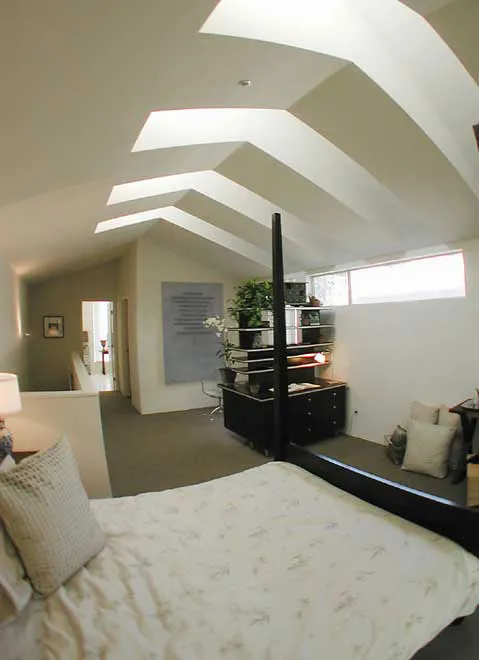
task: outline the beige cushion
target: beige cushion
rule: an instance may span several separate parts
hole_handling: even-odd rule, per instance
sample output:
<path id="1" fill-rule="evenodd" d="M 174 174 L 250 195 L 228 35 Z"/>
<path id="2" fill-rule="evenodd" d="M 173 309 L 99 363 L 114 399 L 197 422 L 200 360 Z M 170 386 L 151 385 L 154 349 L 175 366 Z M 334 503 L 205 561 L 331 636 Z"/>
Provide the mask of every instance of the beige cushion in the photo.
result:
<path id="1" fill-rule="evenodd" d="M 436 424 L 438 422 L 439 412 L 439 407 L 427 405 L 414 401 L 411 406 L 410 415 L 411 420 L 415 420 L 421 422 L 432 424 Z"/>
<path id="2" fill-rule="evenodd" d="M 454 429 L 453 439 L 451 443 L 450 451 L 448 461 L 448 468 L 454 480 L 457 472 L 458 471 L 464 470 L 464 455 L 465 449 L 463 439 L 461 419 L 458 414 L 449 412 L 448 406 L 441 405 L 439 412 L 438 425 L 447 426 Z"/>
<path id="3" fill-rule="evenodd" d="M 88 499 L 80 479 L 76 463 L 67 440 L 63 438 L 52 447 L 25 459 L 9 472 L 0 474 L 0 515 L 3 519 L 8 532 L 19 552 L 29 577 L 36 591 L 44 595 L 49 595 L 104 547 L 105 535 L 91 511 Z"/>
<path id="4" fill-rule="evenodd" d="M 5 472 L 9 470 L 16 465 L 15 461 L 12 456 L 9 454 L 1 461 L 0 466 L 0 472 Z"/>
<path id="5" fill-rule="evenodd" d="M 430 475 L 438 478 L 442 478 L 446 477 L 448 469 L 448 461 L 451 443 L 454 435 L 454 429 L 446 426 L 435 425 L 411 420 L 408 427 L 408 435 L 406 451 L 403 462 L 402 469 Z"/>
<path id="6" fill-rule="evenodd" d="M 454 429 L 456 432 L 461 430 L 461 419 L 458 414 L 449 412 L 448 406 L 441 405 L 439 409 L 439 413 L 437 423 L 442 426 L 447 426 Z"/>
<path id="7" fill-rule="evenodd" d="M 0 625 L 5 623 L 15 618 L 30 601 L 32 594 L 32 588 L 25 578 L 25 572 L 20 559 L 11 541 L 6 532 L 2 523 L 0 521 Z M 0 464 L 0 472 L 5 472 L 15 466 L 15 462 L 9 454 Z"/>

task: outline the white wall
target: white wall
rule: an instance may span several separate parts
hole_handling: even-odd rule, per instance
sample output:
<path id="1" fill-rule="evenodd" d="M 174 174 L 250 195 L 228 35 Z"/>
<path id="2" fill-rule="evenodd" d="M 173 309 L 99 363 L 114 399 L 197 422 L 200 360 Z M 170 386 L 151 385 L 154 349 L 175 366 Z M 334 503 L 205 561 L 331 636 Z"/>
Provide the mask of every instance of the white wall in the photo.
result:
<path id="1" fill-rule="evenodd" d="M 25 328 L 26 288 L 24 284 L 5 260 L 0 257 L 0 371 L 17 373 L 21 387 L 26 386 L 26 347 L 23 335 Z"/>
<path id="2" fill-rule="evenodd" d="M 348 430 L 351 435 L 382 443 L 385 435 L 398 423 L 407 419 L 410 403 L 416 399 L 424 403 L 452 405 L 472 395 L 475 387 L 479 387 L 479 355 L 478 342 L 479 314 L 479 240 L 475 239 L 456 246 L 464 248 L 467 298 L 356 305 L 336 309 L 336 345 L 334 353 L 334 366 L 329 375 L 349 383 Z"/>
<path id="3" fill-rule="evenodd" d="M 78 465 L 81 479 L 89 498 L 97 498 L 112 497 L 104 445 L 98 392 L 90 385 L 90 379 L 78 354 L 73 357 L 73 380 L 78 391 L 56 392 L 22 392 L 22 409 L 19 414 L 8 418 L 8 426 L 14 436 L 14 450 L 40 450 L 48 448 L 64 435 L 67 437 Z"/>
<path id="4" fill-rule="evenodd" d="M 211 406 L 211 399 L 202 394 L 200 382 L 166 385 L 164 375 L 161 285 L 163 281 L 176 282 L 224 283 L 224 301 L 231 297 L 235 280 L 212 266 L 202 262 L 187 254 L 162 245 L 160 240 L 150 235 L 139 241 L 137 257 L 137 274 L 136 345 L 138 365 L 139 405 L 134 404 L 142 414 L 190 409 Z"/>
<path id="5" fill-rule="evenodd" d="M 134 407 L 140 412 L 139 376 L 137 342 L 138 327 L 137 320 L 138 294 L 138 242 L 135 242 L 123 256 L 120 263 L 118 289 L 118 296 L 116 310 L 117 332 L 117 352 L 120 390 L 124 395 L 131 394 L 131 400 Z M 124 340 L 120 316 L 122 312 L 122 303 L 123 299 L 128 299 L 128 334 L 129 350 L 128 354 L 129 366 L 129 389 L 124 380 L 127 373 L 124 363 L 126 356 L 123 344 Z"/>

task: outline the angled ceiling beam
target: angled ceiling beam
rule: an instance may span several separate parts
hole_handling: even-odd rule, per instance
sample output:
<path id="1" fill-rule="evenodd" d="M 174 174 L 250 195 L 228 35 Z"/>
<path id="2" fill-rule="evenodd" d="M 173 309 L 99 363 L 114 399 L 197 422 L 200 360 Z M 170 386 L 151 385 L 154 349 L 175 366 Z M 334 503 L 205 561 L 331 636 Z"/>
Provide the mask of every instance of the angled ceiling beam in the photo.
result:
<path id="1" fill-rule="evenodd" d="M 182 228 L 235 253 L 269 268 L 271 267 L 271 256 L 265 251 L 231 233 L 173 206 L 170 206 L 122 216 L 98 223 L 95 233 L 100 233 L 151 220 L 163 220 Z"/>
<path id="2" fill-rule="evenodd" d="M 174 192 L 193 190 L 251 219 L 266 228 L 271 229 L 271 220 L 273 212 L 278 212 L 278 207 L 255 193 L 213 170 L 205 170 L 194 172 L 165 176 L 114 185 L 107 204 L 111 205 Z M 280 211 L 282 215 L 284 237 L 300 248 L 305 263 L 313 264 L 325 259 L 330 263 L 331 256 L 337 249 L 336 243 L 288 212 Z"/>
<path id="3" fill-rule="evenodd" d="M 421 219 L 373 176 L 337 147 L 288 111 L 274 109 L 222 108 L 218 109 L 193 109 L 152 112 L 147 120 L 134 146 L 133 151 L 227 142 L 248 142 L 290 168 L 335 198 L 364 219 L 372 224 L 375 232 L 379 232 L 391 239 L 408 237 L 412 228 L 421 227 Z"/>
<path id="4" fill-rule="evenodd" d="M 479 105 L 479 89 L 458 58 L 424 18 L 397 0 L 241 0 L 220 0 L 200 31 L 271 42 L 334 56 L 353 62 L 402 108 L 442 152 L 479 199 L 479 164 L 470 139 L 470 128 L 476 118 Z"/>

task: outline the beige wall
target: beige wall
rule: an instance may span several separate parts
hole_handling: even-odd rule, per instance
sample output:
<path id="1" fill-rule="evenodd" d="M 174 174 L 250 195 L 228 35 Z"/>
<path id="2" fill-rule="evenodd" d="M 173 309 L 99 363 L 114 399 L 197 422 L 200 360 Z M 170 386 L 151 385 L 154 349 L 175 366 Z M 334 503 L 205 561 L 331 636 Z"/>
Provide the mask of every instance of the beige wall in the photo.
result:
<path id="1" fill-rule="evenodd" d="M 138 367 L 137 340 L 137 265 L 138 244 L 136 241 L 125 254 L 120 262 L 117 307 L 117 335 L 119 378 L 120 391 L 125 395 L 130 394 L 132 403 L 138 411 L 140 409 Z M 128 334 L 129 352 L 128 356 L 129 386 L 129 393 L 125 380 L 127 371 L 124 363 L 126 359 L 124 348 L 124 340 L 121 320 L 122 306 L 124 299 L 128 299 Z"/>
<path id="2" fill-rule="evenodd" d="M 231 296 L 236 279 L 211 265 L 201 261 L 183 251 L 167 247 L 156 237 L 149 235 L 139 241 L 137 259 L 137 315 L 136 320 L 139 398 L 135 405 L 142 414 L 197 408 L 211 406 L 211 400 L 202 394 L 200 382 L 166 385 L 164 373 L 162 311 L 161 285 L 163 281 L 178 282 L 215 282 L 224 284 L 224 297 L 225 301 Z"/>
<path id="3" fill-rule="evenodd" d="M 116 301 L 118 288 L 119 260 L 114 260 L 98 266 L 68 273 L 37 283 L 30 284 L 28 290 L 28 331 L 30 335 L 28 343 L 29 389 L 44 391 L 69 389 L 70 361 L 71 353 L 80 348 L 82 321 L 81 301 L 108 300 Z M 65 338 L 61 339 L 43 339 L 43 315 L 64 315 Z"/>
<path id="4" fill-rule="evenodd" d="M 8 425 L 14 436 L 15 450 L 40 450 L 48 448 L 63 436 L 67 437 L 76 460 L 84 487 L 90 498 L 112 497 L 104 447 L 98 393 L 93 392 L 70 391 L 72 392 L 30 392 L 22 393 L 22 409 L 20 413 L 8 419 Z"/>
<path id="5" fill-rule="evenodd" d="M 25 306 L 25 286 L 6 261 L 0 258 L 0 371 L 12 372 L 18 374 L 20 386 L 24 387 L 26 383 L 26 347 L 23 335 L 24 330 Z"/>

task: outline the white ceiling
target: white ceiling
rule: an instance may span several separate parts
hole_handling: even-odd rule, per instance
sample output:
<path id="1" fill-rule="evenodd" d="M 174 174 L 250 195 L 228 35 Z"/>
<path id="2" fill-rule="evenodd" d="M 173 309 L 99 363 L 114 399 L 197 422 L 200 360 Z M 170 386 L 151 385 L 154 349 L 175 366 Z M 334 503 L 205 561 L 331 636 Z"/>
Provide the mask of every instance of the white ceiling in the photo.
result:
<path id="1" fill-rule="evenodd" d="M 244 240 L 257 246 L 259 256 L 269 247 L 268 217 L 262 222 L 243 200 L 246 192 L 266 209 L 275 208 L 289 214 L 292 230 L 301 227 L 310 249 L 303 265 L 316 268 L 452 241 L 479 234 L 479 202 L 460 168 L 431 135 L 360 68 L 336 57 L 277 44 L 198 32 L 218 3 L 214 0 L 133 0 L 113 3 L 23 0 L 19 3 L 3 3 L 0 18 L 0 70 L 2 74 L 0 189 L 1 252 L 21 274 L 34 278 L 117 255 L 126 245 L 149 230 L 159 239 L 205 259 L 213 258 L 236 273 L 264 272 L 264 265 L 245 258 Z M 340 180 L 346 195 L 375 199 L 371 186 L 384 191 L 398 202 L 390 215 L 379 206 L 371 209 L 375 223 L 324 183 L 324 171 L 314 179 L 301 168 L 302 143 L 293 143 L 294 160 L 285 159 L 280 153 L 287 135 L 280 133 L 269 151 L 239 131 L 234 142 L 183 140 L 164 148 L 130 153 L 150 112 L 184 108 L 265 108 L 290 110 L 287 116 L 312 129 L 313 141 L 326 140 L 374 182 L 356 189 L 354 181 Z M 474 79 L 479 78 L 479 1 L 410 0 L 404 4 L 427 14 L 430 22 Z M 112 187 L 122 183 L 212 169 L 236 184 L 237 199 L 222 199 L 194 187 L 107 206 Z M 165 219 L 94 235 L 97 223 L 120 215 L 173 206 L 183 211 L 180 218 L 195 217 L 194 231 L 207 230 L 217 244 L 180 226 L 167 228 Z M 285 254 L 296 267 L 302 255 L 295 234 L 285 242 Z M 231 258 L 232 245 L 220 246 L 230 233 L 242 249 Z M 253 84 L 245 89 L 236 85 L 239 79 L 252 79 Z M 210 231 L 210 224 L 222 231 Z"/>

